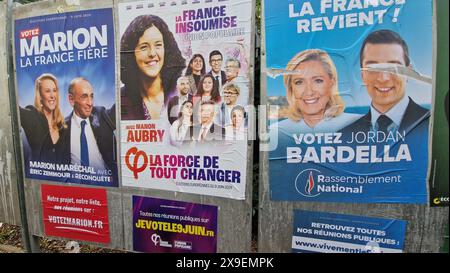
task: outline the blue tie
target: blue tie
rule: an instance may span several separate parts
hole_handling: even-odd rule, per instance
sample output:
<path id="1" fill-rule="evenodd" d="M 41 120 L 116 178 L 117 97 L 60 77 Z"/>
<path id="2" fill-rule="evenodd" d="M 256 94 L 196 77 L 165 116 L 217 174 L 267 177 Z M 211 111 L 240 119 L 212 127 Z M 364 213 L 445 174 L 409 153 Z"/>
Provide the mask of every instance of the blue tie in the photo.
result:
<path id="1" fill-rule="evenodd" d="M 81 123 L 81 134 L 80 139 L 81 157 L 81 165 L 84 166 L 89 166 L 89 156 L 87 139 L 85 133 L 85 127 L 87 123 L 84 119 Z"/>

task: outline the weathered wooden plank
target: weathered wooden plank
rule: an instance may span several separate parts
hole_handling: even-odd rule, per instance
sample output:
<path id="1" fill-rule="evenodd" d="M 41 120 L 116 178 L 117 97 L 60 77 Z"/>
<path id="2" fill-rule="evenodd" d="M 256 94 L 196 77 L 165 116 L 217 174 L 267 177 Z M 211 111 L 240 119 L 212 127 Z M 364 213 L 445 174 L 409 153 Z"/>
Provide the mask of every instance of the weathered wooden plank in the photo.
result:
<path id="1" fill-rule="evenodd" d="M 2 98 L 0 101 L 0 222 L 4 222 L 16 225 L 21 225 L 19 205 L 18 204 L 17 181 L 15 159 L 16 154 L 13 143 L 11 118 L 9 97 L 8 86 L 8 73 L 7 68 L 9 53 L 8 51 L 9 39 L 7 39 L 7 15 L 7 2 L 0 2 L 0 97 Z"/>
<path id="2" fill-rule="evenodd" d="M 404 252 L 439 252 L 444 240 L 449 212 L 448 207 L 444 208 L 433 208 L 423 205 L 379 204 L 357 204 L 306 202 L 275 202 L 270 200 L 269 191 L 269 164 L 267 152 L 260 151 L 260 179 L 259 202 L 258 252 L 291 252 L 293 228 L 293 210 L 297 209 L 359 215 L 363 216 L 400 219 L 408 221 L 405 241 Z M 264 9 L 264 3 L 262 3 L 262 14 L 261 75 L 261 104 L 266 106 L 267 102 L 266 89 L 267 91 L 266 78 L 264 72 L 266 61 L 265 34 Z M 263 120 L 260 120 L 260 125 L 264 125 Z"/>

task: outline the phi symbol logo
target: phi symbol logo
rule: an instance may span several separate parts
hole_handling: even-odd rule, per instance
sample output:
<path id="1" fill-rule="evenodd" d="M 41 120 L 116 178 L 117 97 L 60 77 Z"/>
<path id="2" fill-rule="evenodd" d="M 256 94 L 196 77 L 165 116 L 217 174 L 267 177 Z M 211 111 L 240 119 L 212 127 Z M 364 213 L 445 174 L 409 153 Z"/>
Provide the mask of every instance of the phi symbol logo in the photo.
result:
<path id="1" fill-rule="evenodd" d="M 160 243 L 161 239 L 161 237 L 157 234 L 156 233 L 151 235 L 151 239 L 152 241 L 155 245 L 156 246 Z"/>
<path id="2" fill-rule="evenodd" d="M 298 192 L 303 196 L 310 198 L 320 195 L 320 193 L 315 193 L 316 191 L 316 183 L 315 179 L 314 179 L 320 171 L 319 171 L 315 169 L 305 169 L 297 175 L 295 182 L 295 187 L 297 191 Z"/>

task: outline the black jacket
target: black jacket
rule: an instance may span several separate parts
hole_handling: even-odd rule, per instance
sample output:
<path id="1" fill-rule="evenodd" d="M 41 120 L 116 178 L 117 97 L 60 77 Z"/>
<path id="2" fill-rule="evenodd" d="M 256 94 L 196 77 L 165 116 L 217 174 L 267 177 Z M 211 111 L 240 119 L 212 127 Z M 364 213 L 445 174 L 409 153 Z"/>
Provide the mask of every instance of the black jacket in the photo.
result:
<path id="1" fill-rule="evenodd" d="M 60 137 L 57 143 L 54 144 L 51 138 L 48 122 L 44 114 L 39 112 L 34 106 L 30 105 L 25 108 L 20 108 L 20 121 L 29 145 L 31 151 L 31 155 L 23 155 L 26 159 L 28 158 L 33 161 L 37 161 L 49 163 L 59 163 L 63 160 L 61 151 L 63 150 L 63 138 L 66 133 L 67 129 L 61 128 L 60 131 Z"/>
<path id="2" fill-rule="evenodd" d="M 428 128 L 428 123 L 430 115 L 430 111 L 422 107 L 417 104 L 409 97 L 409 102 L 400 125 L 398 131 L 405 131 L 408 133 L 418 126 L 423 127 Z M 368 132 L 372 129 L 371 118 L 371 112 L 369 111 L 366 115 L 339 131 L 342 132 L 344 137 L 346 136 L 350 136 L 352 132 Z"/>

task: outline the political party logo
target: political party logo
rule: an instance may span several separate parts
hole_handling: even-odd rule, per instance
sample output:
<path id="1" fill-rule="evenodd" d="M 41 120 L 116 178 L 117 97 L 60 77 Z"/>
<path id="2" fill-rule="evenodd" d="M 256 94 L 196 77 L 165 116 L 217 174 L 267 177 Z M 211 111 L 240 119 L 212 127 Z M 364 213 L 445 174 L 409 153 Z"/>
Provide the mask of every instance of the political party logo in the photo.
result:
<path id="1" fill-rule="evenodd" d="M 318 196 L 321 193 L 316 193 L 317 191 L 316 179 L 317 175 L 321 173 L 321 172 L 315 169 L 305 169 L 297 175 L 295 182 L 295 187 L 297 191 L 298 192 L 303 196 L 311 198 Z"/>
<path id="2" fill-rule="evenodd" d="M 162 240 L 160 235 L 159 235 L 155 233 L 151 235 L 151 239 L 155 246 L 165 247 L 172 248 L 172 245 L 167 241 Z"/>

